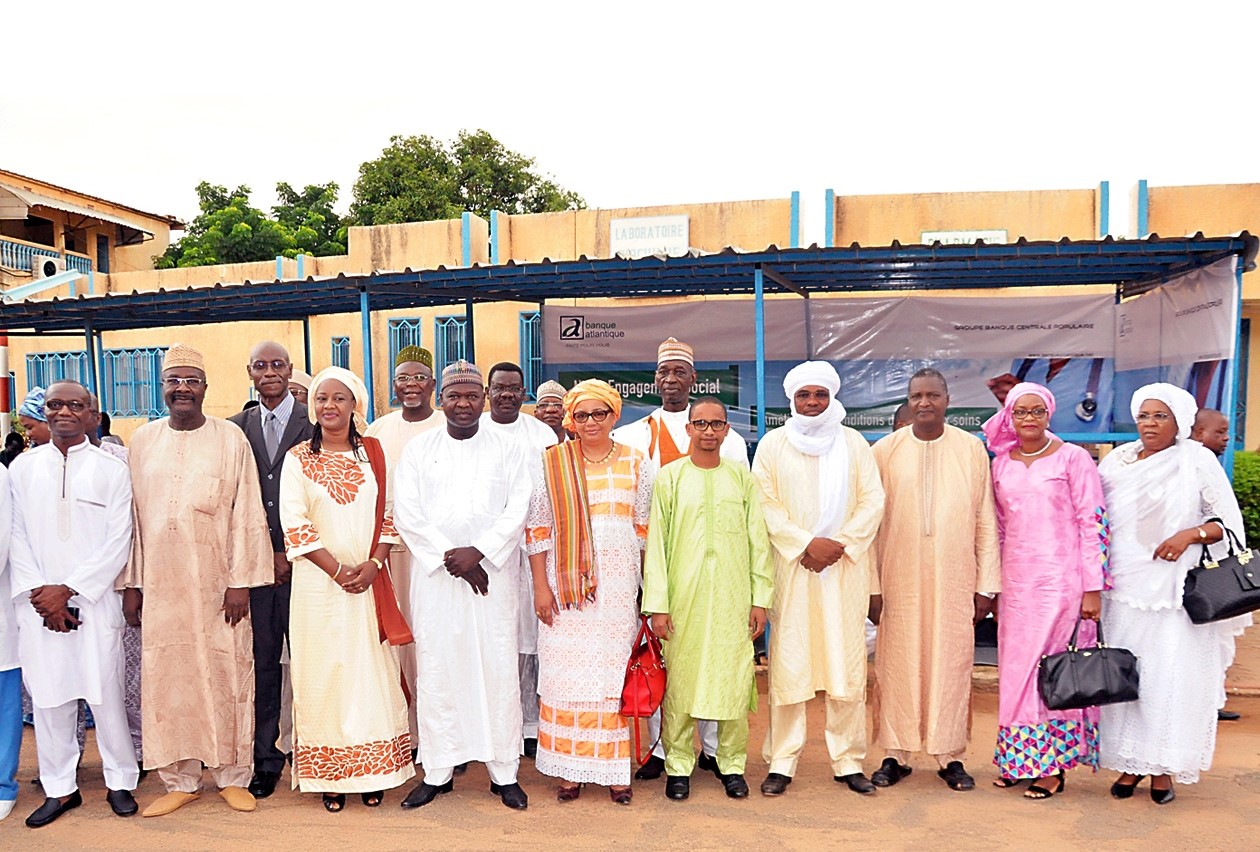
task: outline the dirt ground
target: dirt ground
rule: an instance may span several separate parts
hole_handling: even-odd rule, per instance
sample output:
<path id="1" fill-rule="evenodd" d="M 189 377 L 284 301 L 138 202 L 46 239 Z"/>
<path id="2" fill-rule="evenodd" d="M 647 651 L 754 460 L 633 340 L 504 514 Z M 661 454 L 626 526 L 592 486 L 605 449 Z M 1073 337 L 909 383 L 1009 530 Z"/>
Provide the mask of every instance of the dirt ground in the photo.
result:
<path id="1" fill-rule="evenodd" d="M 1025 801 L 1018 790 L 993 789 L 992 746 L 996 729 L 996 696 L 981 674 L 974 699 L 974 740 L 966 763 L 977 779 L 977 789 L 966 794 L 947 790 L 927 757 L 914 760 L 914 774 L 896 787 L 862 798 L 832 780 L 823 744 L 821 705 L 812 701 L 809 719 L 811 735 L 797 775 L 787 794 L 772 800 L 756 792 L 766 768 L 758 756 L 767 718 L 764 703 L 752 721 L 752 749 L 747 776 L 753 792 L 747 801 L 728 800 L 716 778 L 696 771 L 689 801 L 665 800 L 663 780 L 635 783 L 635 801 L 629 808 L 613 805 L 602 788 L 587 787 L 578 801 L 561 804 L 554 799 L 554 785 L 524 759 L 519 780 L 532 798 L 527 812 L 511 812 L 489 793 L 485 768 L 475 764 L 456 783 L 456 791 L 417 811 L 402 811 L 397 805 L 411 784 L 387 794 L 384 806 L 371 811 L 352 796 L 342 814 L 325 813 L 316 795 L 300 796 L 283 786 L 251 814 L 235 813 L 213 792 L 172 815 L 152 819 L 116 817 L 109 811 L 91 733 L 79 777 L 86 804 L 44 829 L 28 830 L 21 821 L 44 799 L 32 781 L 37 775 L 33 731 L 27 727 L 19 776 L 22 786 L 15 812 L 0 825 L 0 849 L 223 849 L 228 848 L 319 849 L 488 849 L 492 848 L 618 850 L 761 848 L 765 849 L 870 848 L 1069 849 L 1087 847 L 1111 849 L 1187 848 L 1241 850 L 1260 846 L 1260 699 L 1233 697 L 1229 703 L 1244 719 L 1220 725 L 1214 767 L 1197 786 L 1179 787 L 1176 802 L 1160 807 L 1150 801 L 1145 783 L 1130 801 L 1112 800 L 1107 793 L 1114 773 L 1077 770 L 1069 776 L 1066 794 L 1044 802 Z M 148 776 L 136 793 L 142 808 L 163 792 L 156 775 Z M 880 756 L 872 750 L 865 769 L 876 769 Z"/>

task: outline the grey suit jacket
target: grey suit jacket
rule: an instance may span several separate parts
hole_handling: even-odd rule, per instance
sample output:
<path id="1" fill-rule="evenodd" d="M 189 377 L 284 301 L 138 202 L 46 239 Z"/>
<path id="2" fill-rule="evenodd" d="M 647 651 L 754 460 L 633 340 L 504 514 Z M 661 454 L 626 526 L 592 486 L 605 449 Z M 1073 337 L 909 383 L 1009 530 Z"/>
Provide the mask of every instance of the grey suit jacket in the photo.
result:
<path id="1" fill-rule="evenodd" d="M 258 470 L 263 502 L 274 552 L 283 552 L 285 548 L 279 514 L 280 473 L 286 454 L 291 448 L 313 436 L 313 425 L 309 422 L 307 406 L 295 400 L 293 410 L 281 439 L 277 455 L 274 460 L 268 458 L 262 430 L 262 406 L 257 406 L 231 416 L 229 420 L 242 428 L 253 451 Z"/>

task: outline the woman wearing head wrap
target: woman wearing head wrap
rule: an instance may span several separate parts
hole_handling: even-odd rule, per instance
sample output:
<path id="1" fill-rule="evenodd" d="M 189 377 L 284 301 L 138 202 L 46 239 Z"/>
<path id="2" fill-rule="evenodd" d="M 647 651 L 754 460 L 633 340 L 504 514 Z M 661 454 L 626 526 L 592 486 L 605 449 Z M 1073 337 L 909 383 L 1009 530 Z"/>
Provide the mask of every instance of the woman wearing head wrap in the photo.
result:
<path id="1" fill-rule="evenodd" d="M 1224 536 L 1221 524 L 1207 519 L 1218 518 L 1236 535 L 1243 536 L 1242 518 L 1229 481 L 1211 451 L 1188 438 L 1198 406 L 1189 393 L 1168 383 L 1155 383 L 1138 389 L 1130 403 L 1140 440 L 1115 448 L 1099 466 L 1111 520 L 1110 568 L 1113 588 L 1103 594 L 1103 629 L 1108 645 L 1128 648 L 1138 657 L 1141 677 L 1138 701 L 1104 706 L 1101 713 L 1101 766 L 1123 773 L 1110 788 L 1116 798 L 1129 798 L 1144 775 L 1151 775 L 1151 798 L 1160 805 L 1174 800 L 1173 782 L 1196 783 L 1202 770 L 1209 769 L 1215 745 L 1217 710 L 1225 704 L 1224 675 L 1234 656 L 1234 637 L 1252 622 L 1250 616 L 1202 625 L 1193 625 L 1182 606 L 1183 580 L 1202 552 L 1198 545 L 1220 542 Z M 1212 548 L 1215 559 L 1225 554 L 1225 545 Z"/>
<path id="2" fill-rule="evenodd" d="M 990 451 L 994 453 L 992 468 L 996 508 L 1002 542 L 999 616 L 999 733 L 994 761 L 1001 775 L 994 785 L 1011 788 L 1023 780 L 1033 779 L 1024 796 L 1043 800 L 1064 790 L 1064 772 L 1080 763 L 1098 769 L 1098 709 L 1049 711 L 1038 693 L 1037 674 L 1041 656 L 1063 651 L 1079 618 L 1098 619 L 1101 605 L 1100 592 L 1105 588 L 1108 547 L 1107 517 L 1099 474 L 1090 456 L 1078 446 L 1063 443 L 1047 430 L 1056 402 L 1049 389 L 1034 383 L 1019 383 L 1007 394 L 1004 406 L 983 426 Z M 1081 626 L 1080 645 L 1094 644 L 1094 625 L 1088 621 Z"/>
<path id="3" fill-rule="evenodd" d="M 639 451 L 612 441 L 610 434 L 621 412 L 621 396 L 604 381 L 586 380 L 565 395 L 563 426 L 577 438 L 548 449 L 543 457 L 543 478 L 533 497 L 525 535 L 534 579 L 535 611 L 542 623 L 538 638 L 540 716 L 536 768 L 544 774 L 563 779 L 556 795 L 561 802 L 576 799 L 584 782 L 608 785 L 613 802 L 630 804 L 631 752 L 629 724 L 618 712 L 626 664 L 638 627 L 638 596 L 655 465 Z"/>
<path id="4" fill-rule="evenodd" d="M 37 386 L 32 388 L 18 409 L 17 418 L 25 433 L 27 442 L 32 447 L 48 443 L 51 437 L 44 408 L 45 389 Z"/>
<path id="5" fill-rule="evenodd" d="M 308 416 L 315 425 L 313 438 L 290 449 L 282 471 L 280 511 L 288 557 L 293 564 L 290 610 L 290 636 L 295 745 L 293 767 L 294 786 L 302 792 L 321 792 L 327 810 L 341 811 L 347 792 L 359 792 L 365 805 L 379 806 L 384 792 L 414 776 L 407 711 L 394 635 L 385 636 L 387 620 L 398 615 L 391 587 L 388 601 L 379 593 L 391 545 L 399 541 L 388 506 L 379 514 L 377 465 L 384 472 L 383 456 L 375 439 L 361 436 L 367 390 L 357 376 L 341 368 L 331 367 L 320 372 L 311 383 Z"/>

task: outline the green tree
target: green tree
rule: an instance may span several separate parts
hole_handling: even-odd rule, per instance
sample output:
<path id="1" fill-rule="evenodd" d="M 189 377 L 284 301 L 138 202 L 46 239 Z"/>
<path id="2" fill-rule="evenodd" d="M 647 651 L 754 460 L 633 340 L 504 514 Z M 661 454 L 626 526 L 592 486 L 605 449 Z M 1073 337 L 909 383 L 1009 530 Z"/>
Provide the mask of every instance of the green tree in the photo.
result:
<path id="1" fill-rule="evenodd" d="M 164 254 L 154 258 L 155 268 L 193 267 L 206 265 L 266 260 L 280 255 L 293 256 L 297 250 L 296 240 L 286 227 L 249 203 L 250 188 L 242 185 L 230 192 L 226 188 L 203 181 L 196 188 L 201 212 L 191 223 L 185 236 L 169 246 Z"/>
<path id="2" fill-rule="evenodd" d="M 361 164 L 349 216 L 355 224 L 370 225 L 454 218 L 467 210 L 485 218 L 494 210 L 510 214 L 580 209 L 586 206 L 579 194 L 565 189 L 534 169 L 535 160 L 508 149 L 485 130 L 462 131 L 451 145 L 429 136 L 394 136 L 379 158 Z"/>
<path id="3" fill-rule="evenodd" d="M 319 185 L 308 185 L 300 192 L 295 191 L 290 184 L 281 181 L 276 187 L 279 203 L 271 209 L 275 219 L 286 228 L 293 237 L 299 252 L 320 256 L 346 254 L 346 230 L 341 218 L 333 208 L 337 200 L 339 188 L 335 182 Z"/>

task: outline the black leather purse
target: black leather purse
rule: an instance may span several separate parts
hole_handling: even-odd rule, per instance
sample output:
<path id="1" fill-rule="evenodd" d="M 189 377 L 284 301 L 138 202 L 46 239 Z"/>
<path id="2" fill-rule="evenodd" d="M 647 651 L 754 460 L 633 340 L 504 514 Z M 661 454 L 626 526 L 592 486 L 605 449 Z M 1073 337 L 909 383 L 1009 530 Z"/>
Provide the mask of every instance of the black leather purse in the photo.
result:
<path id="1" fill-rule="evenodd" d="M 1206 522 L 1216 522 L 1224 529 L 1228 542 L 1229 554 L 1218 562 L 1211 560 L 1207 545 L 1203 545 L 1202 552 L 1198 565 L 1187 573 L 1183 591 L 1183 605 L 1191 621 L 1198 625 L 1227 619 L 1260 609 L 1260 552 L 1243 548 L 1235 533 L 1227 528 L 1219 518 L 1211 518 Z"/>
<path id="2" fill-rule="evenodd" d="M 1097 646 L 1093 648 L 1077 648 L 1077 641 L 1081 620 L 1079 616 L 1065 652 L 1044 656 L 1039 664 L 1038 683 L 1040 693 L 1046 706 L 1051 710 L 1074 709 L 1132 701 L 1138 698 L 1139 675 L 1137 659 L 1129 650 L 1106 647 L 1099 622 Z"/>

